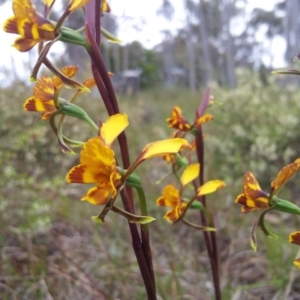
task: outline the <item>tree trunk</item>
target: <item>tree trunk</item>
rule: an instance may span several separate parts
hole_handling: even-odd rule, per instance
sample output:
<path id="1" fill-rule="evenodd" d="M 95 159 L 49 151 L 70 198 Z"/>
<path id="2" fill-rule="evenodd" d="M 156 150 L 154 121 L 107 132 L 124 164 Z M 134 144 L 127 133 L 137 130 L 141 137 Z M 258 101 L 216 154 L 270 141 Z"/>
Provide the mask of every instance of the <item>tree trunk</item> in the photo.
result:
<path id="1" fill-rule="evenodd" d="M 232 36 L 230 32 L 230 18 L 231 20 L 230 2 L 227 1 L 229 0 L 222 0 L 222 2 L 220 6 L 220 10 L 222 21 L 223 26 L 222 43 L 224 47 L 225 62 L 224 69 L 225 69 L 226 85 L 229 87 L 234 88 L 236 87 L 235 66 L 233 51 L 233 40 Z"/>
<path id="2" fill-rule="evenodd" d="M 202 1 L 204 0 L 199 0 L 199 18 L 200 20 L 199 31 L 204 59 L 204 66 L 203 66 L 201 61 L 201 68 L 205 67 L 204 68 L 206 72 L 204 82 L 205 85 L 212 80 L 213 80 L 213 66 L 210 53 L 209 41 L 206 28 L 204 15 L 203 10 L 203 6 Z"/>
<path id="3" fill-rule="evenodd" d="M 110 49 L 110 45 L 109 43 L 105 43 L 104 47 L 103 48 L 103 55 L 105 63 L 106 66 L 109 71 L 111 70 L 110 57 L 109 53 Z"/>
<path id="4" fill-rule="evenodd" d="M 172 37 L 170 33 L 171 32 L 166 32 L 166 38 L 164 42 L 163 43 L 163 51 L 162 53 L 164 68 L 165 77 L 165 81 L 167 86 L 170 87 L 174 86 L 174 82 L 172 74 L 172 71 L 174 67 L 174 61 L 173 46 Z"/>
<path id="5" fill-rule="evenodd" d="M 123 50 L 123 55 L 122 59 L 123 71 L 129 69 L 129 47 L 126 43 L 126 45 L 124 45 Z"/>
<path id="6" fill-rule="evenodd" d="M 191 32 L 191 27 L 189 24 L 188 28 L 187 41 L 187 52 L 189 71 L 189 88 L 191 92 L 195 92 L 196 90 L 196 79 L 195 60 L 195 49 L 192 41 Z"/>
<path id="7" fill-rule="evenodd" d="M 114 72 L 115 74 L 119 74 L 120 72 L 120 64 L 119 49 L 119 45 L 113 44 L 113 49 L 114 65 Z"/>
<path id="8" fill-rule="evenodd" d="M 285 29 L 285 33 L 287 46 L 286 49 L 285 57 L 288 62 L 292 62 L 293 58 L 294 57 L 298 54 L 300 50 L 299 47 L 300 25 L 300 21 L 299 17 L 300 11 L 300 5 L 299 1 L 291 0 L 286 0 L 286 8 Z"/>

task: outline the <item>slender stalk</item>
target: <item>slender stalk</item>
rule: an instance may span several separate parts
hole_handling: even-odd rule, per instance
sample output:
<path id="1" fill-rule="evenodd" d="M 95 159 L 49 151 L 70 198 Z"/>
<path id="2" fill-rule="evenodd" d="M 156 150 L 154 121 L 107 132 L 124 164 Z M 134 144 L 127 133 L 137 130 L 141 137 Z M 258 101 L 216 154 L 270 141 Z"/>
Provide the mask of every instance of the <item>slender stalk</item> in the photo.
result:
<path id="1" fill-rule="evenodd" d="M 107 111 L 109 116 L 113 115 L 114 113 L 113 107 L 112 107 L 106 90 L 102 80 L 96 66 L 95 65 L 93 61 L 92 63 L 92 72 L 99 92 L 103 100 L 103 102 Z"/>
<path id="2" fill-rule="evenodd" d="M 154 276 L 152 275 L 147 262 L 145 252 L 145 247 L 143 247 L 142 242 L 139 235 L 136 224 L 130 223 L 128 223 L 129 225 L 131 235 L 132 239 L 132 244 L 137 260 L 141 273 L 147 293 L 148 300 L 157 300 L 156 295 L 154 282 L 153 280 Z M 126 189 L 121 190 L 122 201 L 124 198 L 126 199 L 128 195 L 126 195 Z M 127 203 L 123 200 L 123 204 Z M 124 204 L 125 210 L 126 208 Z"/>
<path id="3" fill-rule="evenodd" d="M 219 258 L 217 245 L 216 240 L 216 232 L 209 232 L 203 231 L 205 242 L 211 266 L 215 293 L 215 300 L 221 300 L 221 293 L 219 275 Z M 200 185 L 204 185 L 204 147 L 202 131 L 202 127 L 200 126 L 197 131 L 195 138 L 196 144 L 196 149 L 197 157 L 201 167 L 199 177 Z M 201 213 L 201 221 L 203 226 L 207 226 L 207 221 L 202 211 Z M 200 200 L 205 208 L 206 206 L 206 200 L 205 196 L 200 196 Z M 213 216 L 211 216 L 211 224 L 213 227 L 214 223 Z"/>
<path id="4" fill-rule="evenodd" d="M 86 6 L 86 35 L 91 47 L 86 49 L 91 57 L 93 74 L 94 74 L 97 86 L 105 104 L 109 115 L 115 114 L 119 112 L 119 107 L 115 93 L 101 54 L 100 51 L 101 6 L 101 2 L 96 0 L 91 0 Z M 155 300 L 156 296 L 154 280 L 153 268 L 150 267 L 152 264 L 151 256 L 148 255 L 151 253 L 150 245 L 148 241 L 149 235 L 143 230 L 141 231 L 142 241 L 139 235 L 136 224 L 128 223 L 132 239 L 132 244 L 146 289 L 148 299 Z M 118 140 L 121 151 L 123 165 L 126 170 L 130 165 L 129 152 L 127 140 L 125 133 L 119 135 Z M 128 186 L 120 192 L 125 211 L 126 210 L 131 213 L 134 213 L 134 209 L 132 189 Z M 148 262 L 150 258 L 151 264 Z"/>
<path id="5" fill-rule="evenodd" d="M 141 224 L 141 231 L 142 245 L 144 250 L 145 256 L 148 266 L 154 287 L 155 290 L 155 276 L 153 266 L 151 250 L 150 244 L 148 224 Z M 137 191 L 139 199 L 141 211 L 141 215 L 143 215 L 147 216 L 148 215 L 147 208 L 146 199 L 143 188 L 136 188 Z"/>

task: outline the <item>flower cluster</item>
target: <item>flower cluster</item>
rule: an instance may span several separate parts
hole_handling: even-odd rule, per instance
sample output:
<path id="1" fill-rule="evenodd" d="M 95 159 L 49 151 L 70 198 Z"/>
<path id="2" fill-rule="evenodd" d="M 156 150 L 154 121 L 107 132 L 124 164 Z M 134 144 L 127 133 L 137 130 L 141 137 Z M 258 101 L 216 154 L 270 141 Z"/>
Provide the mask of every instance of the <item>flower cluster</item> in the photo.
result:
<path id="1" fill-rule="evenodd" d="M 29 52 L 34 46 L 38 44 L 39 57 L 33 69 L 31 76 L 31 80 L 34 81 L 37 79 L 37 74 L 42 64 L 43 64 L 53 73 L 62 80 L 67 87 L 86 90 L 85 86 L 71 79 L 53 65 L 47 57 L 47 55 L 53 44 L 58 41 L 79 45 L 88 48 L 89 46 L 85 39 L 78 31 L 62 26 L 69 15 L 75 11 L 85 6 L 89 0 L 70 0 L 63 13 L 57 22 L 55 22 L 49 19 L 50 12 L 55 1 L 56 0 L 45 0 L 44 2 L 45 6 L 44 15 L 42 16 L 38 14 L 31 0 L 20 1 L 22 0 L 13 0 L 13 6 L 12 6 L 14 15 L 5 21 L 3 28 L 5 32 L 20 35 L 15 41 L 13 45 L 19 52 Z"/>
<path id="2" fill-rule="evenodd" d="M 88 201 L 93 204 L 100 205 L 105 204 L 109 198 L 113 198 L 124 184 L 126 180 L 139 164 L 145 160 L 151 158 L 164 155 L 167 153 L 174 153 L 191 147 L 185 139 L 175 139 L 160 141 L 148 144 L 142 151 L 130 168 L 126 172 L 117 167 L 115 153 L 111 147 L 113 143 L 120 133 L 129 125 L 127 114 L 117 114 L 110 117 L 101 127 L 99 136 L 92 138 L 85 143 L 80 155 L 80 164 L 71 169 L 67 176 L 67 181 L 71 183 L 94 183 L 98 185 L 90 190 L 81 200 Z"/>
<path id="3" fill-rule="evenodd" d="M 20 35 L 20 37 L 16 39 L 13 45 L 16 49 L 22 52 L 26 52 L 32 49 L 37 44 L 45 41 L 60 40 L 61 36 L 61 27 L 66 18 L 74 11 L 84 6 L 89 0 L 70 0 L 64 12 L 61 17 L 56 23 L 47 18 L 53 5 L 56 0 L 48 0 L 44 1 L 45 5 L 45 12 L 44 17 L 38 14 L 34 6 L 30 0 L 13 0 L 13 10 L 14 16 L 7 19 L 4 25 L 4 31 L 6 32 Z"/>
<path id="4" fill-rule="evenodd" d="M 40 119 L 49 120 L 52 129 L 58 139 L 59 145 L 63 152 L 68 152 L 73 153 L 69 146 L 75 146 L 82 145 L 82 142 L 73 141 L 65 137 L 62 132 L 63 120 L 65 115 L 67 115 L 81 119 L 87 122 L 97 133 L 98 128 L 85 112 L 79 107 L 72 103 L 77 99 L 77 97 L 85 91 L 87 91 L 95 85 L 95 80 L 92 78 L 85 80 L 82 84 L 86 90 L 80 89 L 77 90 L 69 101 L 66 100 L 60 97 L 60 93 L 65 83 L 57 76 L 50 77 L 48 76 L 44 76 L 39 78 L 35 85 L 33 92 L 33 96 L 29 97 L 24 103 L 23 108 L 27 111 L 42 113 Z M 62 68 L 61 72 L 68 78 L 75 76 L 78 70 L 78 66 L 69 66 Z M 55 120 L 56 116 L 61 116 L 57 126 Z"/>
<path id="5" fill-rule="evenodd" d="M 207 122 L 213 119 L 213 116 L 210 114 L 205 114 L 195 118 L 195 120 L 193 124 L 192 124 L 186 120 L 182 113 L 182 109 L 178 106 L 174 106 L 173 111 L 172 109 L 171 117 L 167 119 L 168 125 L 168 126 L 178 130 L 180 131 L 187 132 L 192 131 L 193 133 L 193 129 L 198 127 Z"/>
<path id="6" fill-rule="evenodd" d="M 164 187 L 162 194 L 163 195 L 156 200 L 157 205 L 160 206 L 171 207 L 172 209 L 167 212 L 164 217 L 168 222 L 174 222 L 178 220 L 184 213 L 187 208 L 190 199 L 186 199 L 182 196 L 185 187 L 199 176 L 200 168 L 199 162 L 198 163 L 188 165 L 182 174 L 180 178 L 180 189 L 178 190 L 174 185 L 170 184 Z M 225 186 L 224 182 L 220 180 L 212 180 L 207 182 L 196 190 L 196 193 L 191 199 L 194 200 L 201 196 L 212 193 Z"/>
<path id="7" fill-rule="evenodd" d="M 172 165 L 172 172 L 180 182 L 180 187 L 178 190 L 173 184 L 169 184 L 164 187 L 162 194 L 156 201 L 157 205 L 172 208 L 165 214 L 164 218 L 171 223 L 177 222 L 180 220 L 192 227 L 204 230 L 212 230 L 212 228 L 191 223 L 184 219 L 185 213 L 189 208 L 201 210 L 208 219 L 209 214 L 206 209 L 205 205 L 202 204 L 203 200 L 203 196 L 214 192 L 225 186 L 224 182 L 220 180 L 212 180 L 205 183 L 201 182 L 199 186 L 197 178 L 201 178 L 201 167 L 199 162 L 193 163 L 192 155 L 196 150 L 198 157 L 203 154 L 201 149 L 197 149 L 196 143 L 196 139 L 194 138 L 191 143 L 192 147 L 186 154 L 180 153 L 163 157 L 165 161 Z M 198 131 L 201 127 L 201 125 L 213 119 L 212 114 L 196 115 L 193 125 L 183 116 L 181 108 L 175 105 L 171 113 L 171 117 L 167 119 L 168 126 L 178 131 L 172 131 L 171 138 L 178 136 L 185 137 L 189 132 L 194 136 L 199 136 Z M 183 197 L 183 191 L 192 183 L 194 191 L 193 195 L 188 198 Z M 182 168 L 184 169 L 180 177 L 178 171 Z M 204 135 L 201 132 L 200 139 L 204 139 Z"/>
<path id="8" fill-rule="evenodd" d="M 82 147 L 79 163 L 70 169 L 66 176 L 67 183 L 94 184 L 80 199 L 103 208 L 99 215 L 92 217 L 94 221 L 103 222 L 107 213 L 111 211 L 125 217 L 128 221 L 135 252 L 149 299 L 155 299 L 155 278 L 153 270 L 147 223 L 156 220 L 147 214 L 147 204 L 142 181 L 136 172 L 139 165 L 148 159 L 160 157 L 172 165 L 172 172 L 179 181 L 180 188 L 175 184 L 166 185 L 162 194 L 156 201 L 158 206 L 170 207 L 164 218 L 173 223 L 181 221 L 191 227 L 206 231 L 215 231 L 212 215 L 207 210 L 204 196 L 216 191 L 226 185 L 222 180 L 203 181 L 203 140 L 202 125 L 213 119 L 212 115 L 203 113 L 208 105 L 209 97 L 208 92 L 196 113 L 195 121 L 191 123 L 186 120 L 178 106 L 174 107 L 170 118 L 167 119 L 168 125 L 176 130 L 169 139 L 155 141 L 147 144 L 131 164 L 129 149 L 125 131 L 129 124 L 128 115 L 120 113 L 118 102 L 110 79 L 111 73 L 106 69 L 101 52 L 100 42 L 102 35 L 111 42 L 117 43 L 121 41 L 99 25 L 99 21 L 105 14 L 110 12 L 110 8 L 106 0 L 70 0 L 65 4 L 65 9 L 56 22 L 50 19 L 51 10 L 56 0 L 44 0 L 44 14 L 39 14 L 30 0 L 13 0 L 13 16 L 6 20 L 3 27 L 5 32 L 19 35 L 13 45 L 19 52 L 27 52 L 38 45 L 38 58 L 32 71 L 30 79 L 35 82 L 32 96 L 25 100 L 23 107 L 27 112 L 38 112 L 41 119 L 47 121 L 57 138 L 59 146 L 64 153 L 74 153 L 71 147 Z M 48 54 L 53 44 L 58 41 L 71 44 L 84 48 L 91 61 L 93 77 L 79 83 L 74 79 L 79 67 L 72 65 L 59 69 L 48 59 Z M 84 92 L 88 92 L 96 85 L 109 116 L 105 122 L 94 122 L 84 110 L 73 102 Z M 67 137 L 63 131 L 64 120 L 66 116 L 85 121 L 94 131 L 94 135 L 86 141 L 76 141 Z M 77 30 L 64 26 L 65 20 L 79 8 L 85 17 L 84 26 Z M 216 253 L 216 238 L 213 233 L 208 240 L 211 244 L 206 247 L 211 252 L 209 256 L 212 261 L 214 277 L 218 276 L 217 256 L 213 257 L 212 252 Z M 201 225 L 194 224 L 186 220 L 185 215 L 189 209 L 201 210 Z M 139 202 L 140 216 L 135 213 L 135 202 L 133 198 L 132 188 L 136 189 Z M 73 96 L 67 100 L 63 98 L 61 92 L 64 87 L 74 90 Z M 42 64 L 54 75 L 38 76 Z M 113 144 L 118 140 L 120 152 L 115 152 Z M 122 199 L 123 209 L 117 205 L 118 195 Z M 193 162 L 193 154 L 197 154 L 197 162 Z M 193 139 L 190 143 L 186 138 L 189 134 Z M 193 194 L 185 192 L 192 187 Z M 141 231 L 137 229 L 136 223 L 140 223 Z"/>
<path id="9" fill-rule="evenodd" d="M 300 214 L 300 208 L 296 205 L 286 200 L 280 199 L 277 195 L 283 186 L 300 168 L 300 159 L 297 159 L 292 163 L 282 168 L 275 178 L 271 183 L 270 191 L 266 192 L 262 190 L 258 182 L 252 173 L 248 171 L 244 174 L 243 193 L 237 196 L 235 202 L 242 205 L 241 212 L 246 213 L 256 210 L 263 210 L 258 220 L 253 227 L 251 237 L 250 239 L 252 248 L 256 251 L 257 247 L 256 239 L 254 234 L 257 224 L 268 237 L 278 238 L 266 228 L 264 221 L 264 217 L 267 212 L 271 210 L 275 210 L 298 215 Z M 297 232 L 291 234 L 289 240 L 291 243 L 300 244 L 298 240 L 299 236 Z M 300 267 L 300 261 L 296 259 L 295 264 Z"/>

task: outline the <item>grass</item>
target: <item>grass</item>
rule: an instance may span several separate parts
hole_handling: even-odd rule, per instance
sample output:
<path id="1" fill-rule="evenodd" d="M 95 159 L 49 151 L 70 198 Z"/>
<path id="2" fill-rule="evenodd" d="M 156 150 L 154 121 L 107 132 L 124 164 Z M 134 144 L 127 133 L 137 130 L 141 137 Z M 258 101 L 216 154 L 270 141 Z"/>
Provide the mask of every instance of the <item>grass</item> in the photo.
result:
<path id="1" fill-rule="evenodd" d="M 1 254 L 0 277 L 0 299 L 145 299 L 145 292 L 132 249 L 125 219 L 112 213 L 108 214 L 105 224 L 100 225 L 92 222 L 91 217 L 99 212 L 100 208 L 78 201 L 88 186 L 65 184 L 65 173 L 78 162 L 78 158 L 61 154 L 55 138 L 44 121 L 36 122 L 37 115 L 24 112 L 21 107 L 23 102 L 31 94 L 31 90 L 19 84 L 19 88 L 3 90 L 0 95 L 6 100 L 0 109 L 0 162 L 3 167 L 0 185 Z M 216 219 L 222 271 L 223 299 L 282 299 L 288 287 L 290 299 L 295 299 L 299 284 L 299 276 L 292 264 L 298 246 L 288 244 L 288 233 L 299 229 L 299 221 L 294 217 L 283 214 L 267 214 L 270 228 L 280 237 L 276 240 L 268 240 L 258 231 L 259 250 L 255 254 L 248 245 L 251 228 L 258 216 L 257 212 L 243 215 L 233 201 L 242 188 L 243 173 L 247 170 L 253 171 L 266 190 L 282 166 L 299 156 L 300 137 L 298 133 L 300 108 L 298 91 L 280 89 L 274 84 L 265 89 L 254 79 L 249 79 L 247 73 L 242 79 L 239 88 L 233 91 L 213 87 L 212 91 L 218 103 L 209 109 L 216 119 L 205 125 L 206 141 L 206 179 L 223 178 L 229 186 L 208 198 L 208 204 Z M 143 164 L 137 170 L 143 181 L 149 206 L 149 214 L 158 220 L 150 225 L 158 299 L 200 299 L 213 299 L 213 290 L 208 261 L 201 232 L 194 231 L 180 224 L 172 226 L 163 221 L 164 210 L 155 206 L 155 199 L 160 195 L 163 185 L 154 185 L 169 169 L 161 159 L 154 159 Z M 183 90 L 170 90 L 154 89 L 140 93 L 136 98 L 120 98 L 120 109 L 129 115 L 130 126 L 126 131 L 133 159 L 149 141 L 167 138 L 171 132 L 164 124 L 174 104 L 181 106 L 187 119 L 193 120 L 195 110 L 199 105 L 202 92 L 195 95 Z M 100 100 L 91 96 L 77 102 L 84 107 L 95 120 L 105 120 L 106 114 Z M 64 130 L 71 137 L 83 140 L 94 134 L 81 122 L 68 120 Z M 283 195 L 299 204 L 298 174 L 283 191 Z M 198 213 L 194 211 L 188 214 L 191 221 L 198 222 Z"/>

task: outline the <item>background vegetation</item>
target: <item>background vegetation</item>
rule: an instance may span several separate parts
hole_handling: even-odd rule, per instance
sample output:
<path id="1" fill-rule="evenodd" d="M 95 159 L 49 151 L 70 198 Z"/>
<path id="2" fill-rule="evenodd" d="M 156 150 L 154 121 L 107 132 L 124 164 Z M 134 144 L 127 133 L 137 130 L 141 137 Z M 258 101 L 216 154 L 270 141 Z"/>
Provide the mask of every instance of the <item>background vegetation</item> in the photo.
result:
<path id="1" fill-rule="evenodd" d="M 78 161 L 78 157 L 61 154 L 57 142 L 47 123 L 38 120 L 38 115 L 21 110 L 24 100 L 31 95 L 31 89 L 20 82 L 15 82 L 14 87 L 1 90 L 0 123 L 0 162 L 1 166 L 0 197 L 0 250 L 0 299 L 145 299 L 144 291 L 125 225 L 126 220 L 110 212 L 104 225 L 94 224 L 90 217 L 98 213 L 98 208 L 78 200 L 87 187 L 65 184 L 65 173 Z M 250 170 L 256 175 L 263 188 L 268 190 L 270 183 L 282 166 L 299 157 L 300 139 L 299 122 L 300 108 L 299 93 L 294 86 L 283 88 L 280 78 L 272 78 L 270 86 L 264 87 L 252 72 L 238 71 L 239 87 L 231 91 L 214 85 L 211 89 L 217 103 L 208 109 L 216 119 L 204 125 L 206 148 L 206 179 L 220 178 L 227 182 L 227 188 L 208 198 L 209 204 L 216 217 L 222 272 L 222 286 L 224 299 L 286 299 L 298 299 L 300 275 L 293 263 L 298 247 L 288 243 L 288 234 L 300 227 L 298 219 L 289 215 L 274 213 L 267 215 L 272 230 L 279 236 L 278 240 L 266 239 L 260 231 L 258 235 L 259 250 L 256 254 L 250 249 L 249 234 L 258 214 L 254 212 L 247 215 L 240 213 L 240 206 L 234 204 L 235 196 L 242 191 L 243 172 Z M 200 299 L 212 299 L 213 294 L 209 266 L 201 233 L 179 224 L 172 226 L 163 220 L 164 209 L 155 206 L 155 200 L 160 194 L 163 186 L 154 184 L 170 169 L 161 159 L 155 159 L 144 164 L 139 170 L 144 181 L 149 207 L 149 214 L 157 218 L 150 228 L 159 299 Z M 135 98 L 120 97 L 121 109 L 129 114 L 130 126 L 126 131 L 133 156 L 137 154 L 147 142 L 168 137 L 171 131 L 166 126 L 166 120 L 174 104 L 180 105 L 187 117 L 193 120 L 195 108 L 199 105 L 201 93 L 194 94 L 182 89 L 161 89 L 140 92 Z M 85 94 L 80 103 L 95 120 L 107 118 L 100 98 Z M 64 130 L 77 139 L 85 139 L 93 134 L 84 124 L 72 123 L 70 119 Z M 299 174 L 282 190 L 282 196 L 299 204 Z M 189 217 L 197 223 L 198 212 L 190 212 Z"/>

